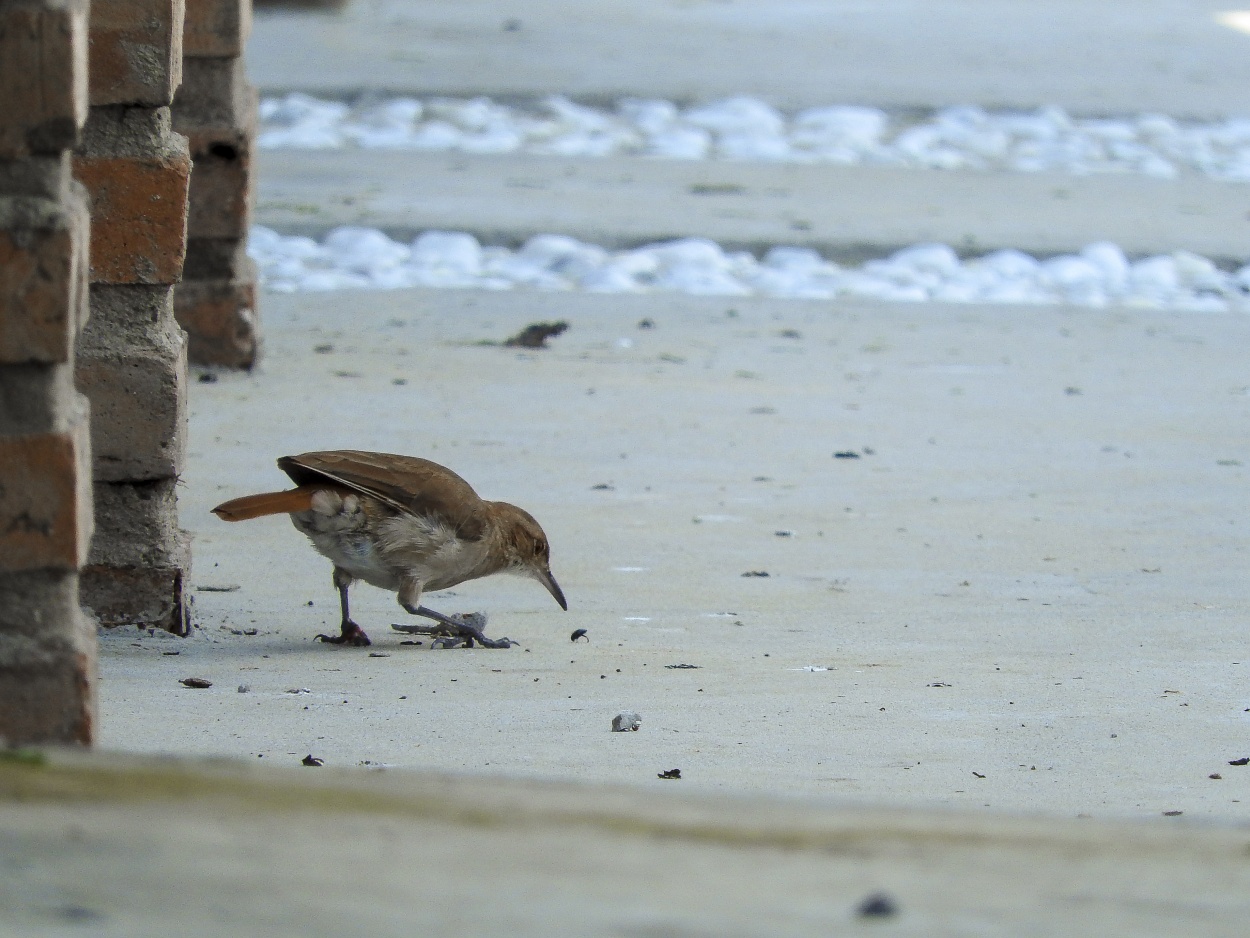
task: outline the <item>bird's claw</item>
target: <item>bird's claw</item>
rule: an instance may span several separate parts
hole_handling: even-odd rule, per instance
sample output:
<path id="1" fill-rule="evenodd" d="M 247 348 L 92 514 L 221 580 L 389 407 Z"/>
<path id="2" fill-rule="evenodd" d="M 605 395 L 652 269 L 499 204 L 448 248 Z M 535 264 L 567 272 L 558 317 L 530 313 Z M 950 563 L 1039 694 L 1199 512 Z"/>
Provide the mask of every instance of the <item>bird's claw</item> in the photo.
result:
<path id="1" fill-rule="evenodd" d="M 342 624 L 340 636 L 332 636 L 319 633 L 315 638 L 324 643 L 339 645 L 351 645 L 357 647 L 366 647 L 372 644 L 364 630 L 358 625 L 350 621 Z"/>
<path id="2" fill-rule="evenodd" d="M 517 643 L 507 638 L 491 639 L 484 635 L 483 628 L 486 623 L 486 615 L 477 612 L 449 616 L 431 625 L 423 625 L 408 623 L 391 625 L 394 630 L 407 633 L 434 636 L 431 648 L 451 648 L 462 647 L 471 648 L 478 644 L 485 648 L 508 648 Z"/>

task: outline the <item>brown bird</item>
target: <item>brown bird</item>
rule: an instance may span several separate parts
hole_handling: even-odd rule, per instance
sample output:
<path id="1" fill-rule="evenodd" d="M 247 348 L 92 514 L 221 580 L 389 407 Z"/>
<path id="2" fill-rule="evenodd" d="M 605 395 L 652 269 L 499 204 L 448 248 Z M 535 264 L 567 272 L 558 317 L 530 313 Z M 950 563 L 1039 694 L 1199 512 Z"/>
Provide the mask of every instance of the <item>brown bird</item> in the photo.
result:
<path id="1" fill-rule="evenodd" d="M 397 630 L 439 635 L 438 643 L 510 647 L 510 639 L 489 639 L 482 633 L 483 615 L 447 616 L 419 604 L 423 592 L 506 571 L 538 580 L 565 611 L 567 602 L 549 567 L 549 543 L 539 523 L 525 511 L 509 503 L 483 500 L 461 476 L 430 460 L 400 455 L 343 450 L 282 457 L 276 462 L 298 487 L 287 491 L 257 494 L 230 500 L 212 509 L 223 520 L 238 521 L 288 512 L 293 523 L 334 566 L 333 581 L 341 599 L 341 635 L 317 635 L 322 642 L 367 646 L 371 641 L 349 615 L 348 588 L 357 579 L 398 594 L 398 602 L 408 613 L 435 620 L 436 626 L 394 626 Z"/>

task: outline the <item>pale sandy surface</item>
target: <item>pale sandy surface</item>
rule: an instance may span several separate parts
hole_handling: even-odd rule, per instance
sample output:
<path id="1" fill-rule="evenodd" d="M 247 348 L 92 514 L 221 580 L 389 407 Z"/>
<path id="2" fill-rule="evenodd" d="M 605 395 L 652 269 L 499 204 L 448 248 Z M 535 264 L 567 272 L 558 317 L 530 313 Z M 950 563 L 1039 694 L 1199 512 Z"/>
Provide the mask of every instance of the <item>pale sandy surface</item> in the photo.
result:
<path id="1" fill-rule="evenodd" d="M 1250 238 L 1250 186 L 1194 177 L 1165 181 L 1137 175 L 1092 175 L 997 173 L 637 159 L 573 159 L 525 156 L 479 156 L 355 150 L 337 151 L 260 151 L 256 221 L 285 232 L 320 236 L 338 224 L 377 227 L 405 240 L 426 229 L 468 230 L 488 244 L 518 244 L 537 232 L 555 232 L 615 248 L 679 237 L 701 237 L 759 252 L 774 244 L 808 246 L 840 259 L 875 257 L 916 242 L 943 242 L 966 254 L 1011 247 L 1044 256 L 1079 250 L 1092 242 L 1113 241 L 1131 256 L 1187 250 L 1223 261 L 1234 269 L 1244 262 Z"/>
<path id="2" fill-rule="evenodd" d="M 697 101 L 750 92 L 786 109 L 842 102 L 901 108 L 977 103 L 994 107 L 1034 107 L 1052 103 L 1087 114 L 1157 111 L 1195 118 L 1246 113 L 1250 37 L 1218 23 L 1215 15 L 1238 5 L 1221 0 L 1054 0 L 1030 3 L 1001 0 L 613 0 L 590 3 L 580 0 L 459 0 L 351 0 L 342 15 L 258 15 L 249 50 L 249 69 L 262 89 L 352 93 L 367 89 L 412 93 L 524 96 L 559 94 L 609 101 L 621 96 L 658 96 Z"/>
<path id="3" fill-rule="evenodd" d="M 237 592 L 196 592 L 197 634 L 188 641 L 115 632 L 103 640 L 101 745 L 114 750 L 232 755 L 292 765 L 310 752 L 337 766 L 361 763 L 664 786 L 655 773 L 681 767 L 685 789 L 828 795 L 854 801 L 1100 816 L 1194 815 L 1241 821 L 1250 802 L 1250 770 L 1226 764 L 1250 752 L 1244 514 L 1249 399 L 1243 353 L 1250 321 L 1234 316 L 643 297 L 409 291 L 266 297 L 267 359 L 260 372 L 192 386 L 191 451 L 181 502 L 183 523 L 195 534 L 195 586 L 239 586 Z M 443 593 L 435 609 L 489 611 L 490 631 L 522 642 L 508 652 L 403 646 L 387 624 L 406 619 L 389 594 L 358 586 L 353 611 L 376 641 L 369 651 L 321 646 L 311 636 L 338 626 L 329 566 L 282 517 L 227 526 L 207 511 L 224 498 L 283 485 L 276 456 L 338 446 L 422 454 L 452 466 L 487 496 L 521 503 L 544 523 L 571 610 L 563 614 L 533 582 L 498 578 Z M 524 353 L 479 344 L 546 317 L 573 323 L 549 351 Z M 643 713 L 642 731 L 614 735 L 608 723 L 623 708 Z M 210 690 L 183 689 L 186 676 L 212 679 Z M 587 628 L 591 643 L 570 644 L 572 629 Z"/>
<path id="4" fill-rule="evenodd" d="M 610 938 L 884 935 L 935 938 L 978 936 L 1242 936 L 1250 904 L 1244 833 L 1166 818 L 1152 825 L 1073 820 L 1040 822 L 939 812 L 859 810 L 787 799 L 695 795 L 672 782 L 663 791 L 525 783 L 408 773 L 368 773 L 126 759 L 64 760 L 42 768 L 0 763 L 0 818 L 5 876 L 0 877 L 0 933 L 25 936 L 84 935 L 130 938 L 235 935 L 295 936 L 396 935 L 600 936 Z M 865 918 L 856 911 L 871 897 L 883 897 L 893 915 Z"/>

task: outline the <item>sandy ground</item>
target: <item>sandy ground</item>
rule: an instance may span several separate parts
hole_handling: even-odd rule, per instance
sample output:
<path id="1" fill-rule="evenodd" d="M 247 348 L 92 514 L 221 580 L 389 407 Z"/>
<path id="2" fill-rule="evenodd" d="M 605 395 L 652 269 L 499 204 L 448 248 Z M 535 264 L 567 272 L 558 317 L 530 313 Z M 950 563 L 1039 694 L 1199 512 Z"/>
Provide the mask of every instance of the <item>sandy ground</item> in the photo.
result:
<path id="1" fill-rule="evenodd" d="M 426 229 L 468 230 L 488 244 L 518 244 L 536 232 L 554 232 L 617 248 L 678 237 L 701 237 L 760 252 L 775 244 L 807 246 L 842 260 L 860 260 L 919 242 L 942 242 L 967 255 L 1008 247 L 1044 256 L 1076 251 L 1096 241 L 1113 241 L 1131 256 L 1189 250 L 1238 267 L 1250 242 L 1250 187 L 1193 176 L 1163 181 L 1139 175 L 1090 175 L 925 171 L 891 168 L 814 166 L 646 159 L 568 159 L 551 157 L 450 155 L 358 150 L 330 151 L 275 150 L 258 153 L 257 222 L 287 233 L 320 236 L 338 224 L 377 227 L 405 240 Z"/>
<path id="2" fill-rule="evenodd" d="M 658 785 L 657 772 L 677 767 L 689 788 L 829 795 L 884 804 L 952 805 L 1054 814 L 1247 816 L 1250 771 L 1226 763 L 1250 752 L 1245 684 L 1246 536 L 1240 508 L 1250 450 L 1242 432 L 1250 406 L 1242 353 L 1250 321 L 1229 316 L 647 297 L 402 291 L 267 297 L 267 359 L 260 372 L 193 384 L 190 458 L 181 499 L 182 521 L 195 535 L 196 634 L 189 640 L 116 631 L 103 639 L 101 745 L 129 751 L 235 755 L 292 765 L 311 752 L 333 765 L 374 764 Z M 445 611 L 487 610 L 491 632 L 521 641 L 511 650 L 430 650 L 387 628 L 406 618 L 389 594 L 359 585 L 353 611 L 376 641 L 368 651 L 321 646 L 312 636 L 338 625 L 328 566 L 282 516 L 229 526 L 207 512 L 224 498 L 285 485 L 272 460 L 284 454 L 338 446 L 423 454 L 452 466 L 487 496 L 515 501 L 540 518 L 553 542 L 553 567 L 571 602 L 563 614 L 535 583 L 505 578 L 463 585 L 429 603 Z M 543 318 L 567 318 L 572 328 L 546 351 L 518 352 L 487 344 Z M 609 733 L 611 717 L 626 708 L 644 715 L 639 733 Z M 181 687 L 190 675 L 214 681 L 207 691 Z"/>
<path id="3" fill-rule="evenodd" d="M 1086 115 L 1158 111 L 1193 118 L 1245 113 L 1250 37 L 1219 22 L 1217 15 L 1237 6 L 1221 0 L 1057 0 L 1026 4 L 1005 0 L 871 0 L 636 0 L 587 3 L 582 0 L 461 0 L 352 0 L 342 15 L 258 15 L 249 50 L 249 69 L 262 89 L 353 93 L 365 89 L 436 94 L 541 95 L 559 93 L 608 102 L 620 96 L 658 96 L 697 101 L 751 92 L 785 108 L 836 103 L 863 103 L 902 109 L 964 104 L 1029 108 L 1054 103 Z"/>

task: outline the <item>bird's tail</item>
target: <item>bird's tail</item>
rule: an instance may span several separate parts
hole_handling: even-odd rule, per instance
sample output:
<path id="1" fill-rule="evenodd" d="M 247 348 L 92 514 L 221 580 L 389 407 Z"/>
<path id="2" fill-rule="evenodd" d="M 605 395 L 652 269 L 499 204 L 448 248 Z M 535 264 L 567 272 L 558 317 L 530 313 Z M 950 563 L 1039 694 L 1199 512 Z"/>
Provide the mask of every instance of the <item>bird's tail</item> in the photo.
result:
<path id="1" fill-rule="evenodd" d="M 268 515 L 307 511 L 311 508 L 314 494 L 325 486 L 304 485 L 287 491 L 256 494 L 233 499 L 223 503 L 212 509 L 213 513 L 223 520 L 233 522 L 248 520 Z"/>

